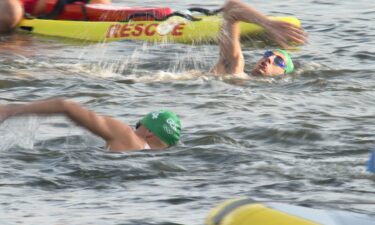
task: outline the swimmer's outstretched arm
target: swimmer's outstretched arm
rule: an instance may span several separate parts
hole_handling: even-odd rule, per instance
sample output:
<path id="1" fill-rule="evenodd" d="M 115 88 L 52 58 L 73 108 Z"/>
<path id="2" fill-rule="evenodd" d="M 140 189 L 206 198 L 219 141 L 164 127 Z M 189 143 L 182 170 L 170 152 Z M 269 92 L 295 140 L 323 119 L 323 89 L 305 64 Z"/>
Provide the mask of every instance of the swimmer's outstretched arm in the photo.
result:
<path id="1" fill-rule="evenodd" d="M 28 104 L 10 105 L 0 106 L 0 121 L 11 117 L 29 115 L 48 116 L 61 114 L 66 116 L 80 126 L 83 127 L 106 140 L 107 144 L 113 142 L 126 139 L 126 135 L 133 133 L 131 128 L 127 125 L 119 121 L 106 116 L 99 115 L 85 108 L 74 102 L 61 99 L 54 99 L 50 100 L 40 101 Z"/>
<path id="2" fill-rule="evenodd" d="M 241 49 L 240 40 L 240 29 L 238 23 L 240 21 L 257 24 L 263 27 L 273 40 L 283 48 L 285 49 L 289 48 L 288 42 L 292 41 L 299 44 L 303 44 L 306 39 L 306 35 L 302 29 L 286 22 L 276 21 L 271 20 L 250 6 L 241 2 L 238 0 L 228 0 L 223 7 L 223 21 L 218 38 L 218 42 L 220 49 L 219 59 L 217 63 L 211 71 L 216 74 L 239 74 L 244 72 L 244 61 Z"/>

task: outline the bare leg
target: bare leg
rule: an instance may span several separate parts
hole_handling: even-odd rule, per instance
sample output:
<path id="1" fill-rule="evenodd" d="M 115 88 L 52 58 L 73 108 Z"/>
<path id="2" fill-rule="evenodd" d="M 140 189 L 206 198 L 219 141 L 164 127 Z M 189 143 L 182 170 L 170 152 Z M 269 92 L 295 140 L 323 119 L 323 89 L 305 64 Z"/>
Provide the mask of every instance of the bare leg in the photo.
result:
<path id="1" fill-rule="evenodd" d="M 17 0 L 0 0 L 0 33 L 5 33 L 10 31 L 14 28 L 15 28 L 17 24 L 21 21 L 23 14 L 23 10 L 21 5 L 19 1 Z"/>

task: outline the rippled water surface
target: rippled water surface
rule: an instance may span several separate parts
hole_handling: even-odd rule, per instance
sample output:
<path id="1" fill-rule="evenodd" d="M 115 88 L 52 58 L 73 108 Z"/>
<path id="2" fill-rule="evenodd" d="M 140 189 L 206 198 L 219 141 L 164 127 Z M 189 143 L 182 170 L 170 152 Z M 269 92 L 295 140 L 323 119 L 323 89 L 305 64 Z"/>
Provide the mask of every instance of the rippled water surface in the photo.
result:
<path id="1" fill-rule="evenodd" d="M 343 1 L 312 0 L 300 1 L 250 1 L 255 8 L 269 15 L 293 15 L 299 18 L 309 35 L 309 43 L 293 53 L 298 68 L 293 74 L 278 78 L 256 78 L 243 82 L 209 77 L 207 72 L 216 60 L 218 49 L 216 45 L 192 45 L 170 44 L 158 45 L 127 41 L 108 43 L 90 44 L 20 33 L 0 37 L 0 104 L 25 102 L 53 97 L 65 97 L 78 102 L 101 114 L 113 116 L 129 124 L 134 124 L 147 112 L 161 108 L 174 110 L 181 117 L 183 127 L 182 142 L 177 146 L 164 151 L 140 151 L 118 154 L 106 153 L 103 141 L 62 117 L 39 118 L 27 117 L 8 120 L 0 125 L 0 212 L 1 224 L 174 224 L 201 225 L 209 209 L 224 199 L 241 196 L 267 201 L 279 201 L 325 209 L 339 209 L 375 215 L 375 177 L 364 171 L 369 150 L 374 144 L 375 62 L 375 5 L 373 0 Z M 137 1 L 113 0 L 116 5 L 151 5 L 168 6 L 178 10 L 193 6 L 200 6 L 212 9 L 218 8 L 224 1 L 209 1 L 203 4 L 199 1 Z M 258 47 L 253 43 L 245 43 L 244 53 L 250 70 L 252 64 L 267 47 Z"/>

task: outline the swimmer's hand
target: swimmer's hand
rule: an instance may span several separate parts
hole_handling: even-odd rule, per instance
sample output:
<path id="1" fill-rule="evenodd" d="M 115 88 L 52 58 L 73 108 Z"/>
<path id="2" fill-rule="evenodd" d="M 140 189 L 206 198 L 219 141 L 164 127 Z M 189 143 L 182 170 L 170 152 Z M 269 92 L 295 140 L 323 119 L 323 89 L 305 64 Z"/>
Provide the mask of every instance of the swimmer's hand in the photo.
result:
<path id="1" fill-rule="evenodd" d="M 301 28 L 289 23 L 281 21 L 277 21 L 271 20 L 269 19 L 263 26 L 270 37 L 270 38 L 278 44 L 284 49 L 289 49 L 290 47 L 290 43 L 292 42 L 296 44 L 303 44 L 306 42 L 307 38 L 307 34 Z"/>

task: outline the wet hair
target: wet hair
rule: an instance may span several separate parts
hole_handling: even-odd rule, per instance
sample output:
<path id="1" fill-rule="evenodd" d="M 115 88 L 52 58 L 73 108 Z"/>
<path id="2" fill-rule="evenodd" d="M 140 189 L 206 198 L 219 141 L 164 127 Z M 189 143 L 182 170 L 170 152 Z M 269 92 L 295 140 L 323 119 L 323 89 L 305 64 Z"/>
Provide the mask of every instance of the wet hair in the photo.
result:
<path id="1" fill-rule="evenodd" d="M 135 126 L 135 129 L 138 129 L 141 125 L 140 121 L 138 121 Z"/>

